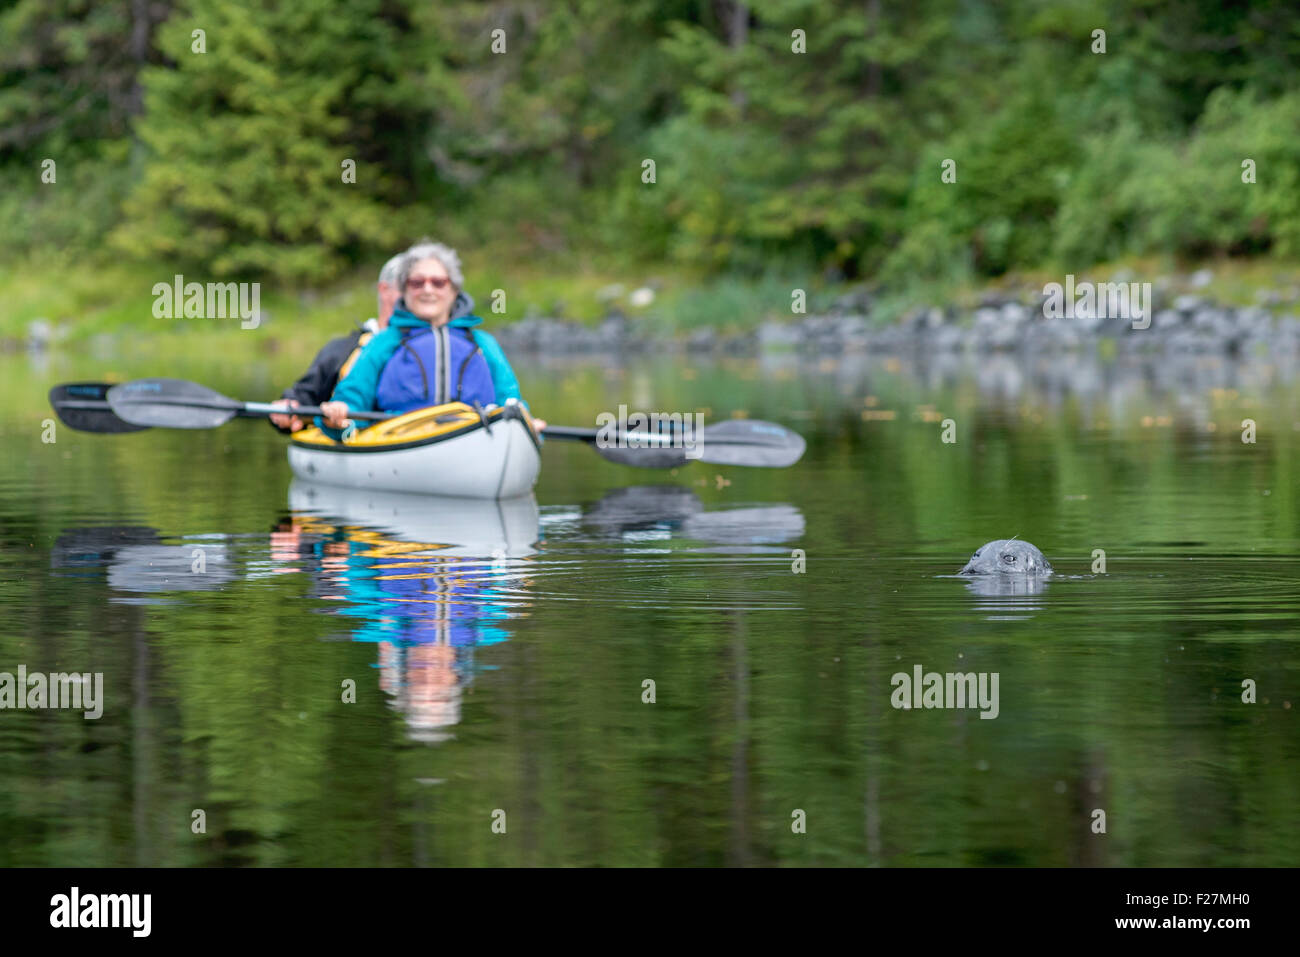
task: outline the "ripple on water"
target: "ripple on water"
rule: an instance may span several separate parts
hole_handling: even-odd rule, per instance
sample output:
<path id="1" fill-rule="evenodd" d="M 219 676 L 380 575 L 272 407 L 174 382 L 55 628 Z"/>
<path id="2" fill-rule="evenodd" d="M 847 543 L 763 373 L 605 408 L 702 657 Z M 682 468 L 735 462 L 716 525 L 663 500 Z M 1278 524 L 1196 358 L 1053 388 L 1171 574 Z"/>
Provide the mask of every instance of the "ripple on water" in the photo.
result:
<path id="1" fill-rule="evenodd" d="M 576 559 L 534 558 L 521 563 L 521 577 L 503 585 L 503 593 L 556 602 L 579 602 L 617 608 L 655 607 L 670 610 L 749 611 L 798 610 L 801 606 L 794 591 L 772 588 L 772 578 L 779 575 L 789 576 L 789 557 L 738 556 L 729 554 L 716 557 L 702 556 L 696 552 L 663 554 L 644 549 L 620 554 L 606 549 L 589 549 Z"/>

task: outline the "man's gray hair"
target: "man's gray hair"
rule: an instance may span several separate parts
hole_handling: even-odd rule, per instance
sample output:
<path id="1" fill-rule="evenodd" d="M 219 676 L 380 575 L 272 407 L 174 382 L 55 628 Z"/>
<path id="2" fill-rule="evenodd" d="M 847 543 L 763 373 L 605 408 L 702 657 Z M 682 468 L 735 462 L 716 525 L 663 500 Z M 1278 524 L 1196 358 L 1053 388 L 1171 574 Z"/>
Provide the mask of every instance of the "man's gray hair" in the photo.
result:
<path id="1" fill-rule="evenodd" d="M 397 286 L 400 268 L 404 253 L 399 253 L 388 260 L 382 268 L 379 274 L 378 281 L 386 283 L 392 286 Z"/>
<path id="2" fill-rule="evenodd" d="M 399 253 L 386 262 L 379 273 L 378 282 L 386 284 L 401 291 L 398 278 L 401 264 L 404 254 Z M 381 296 L 377 296 L 378 309 L 382 312 L 384 305 Z"/>
<path id="3" fill-rule="evenodd" d="M 402 256 L 398 270 L 398 286 L 404 293 L 407 280 L 415 264 L 424 259 L 435 258 L 444 266 L 452 283 L 458 291 L 463 289 L 464 280 L 459 257 L 455 250 L 444 244 L 424 240 L 409 248 Z"/>

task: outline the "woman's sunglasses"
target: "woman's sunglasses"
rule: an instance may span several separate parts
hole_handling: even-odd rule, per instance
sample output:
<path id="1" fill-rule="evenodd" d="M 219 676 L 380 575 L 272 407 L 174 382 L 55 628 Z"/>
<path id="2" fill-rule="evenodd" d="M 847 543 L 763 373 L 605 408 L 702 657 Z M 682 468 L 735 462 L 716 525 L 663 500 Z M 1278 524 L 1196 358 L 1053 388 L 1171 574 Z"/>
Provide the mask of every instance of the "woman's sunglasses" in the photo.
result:
<path id="1" fill-rule="evenodd" d="M 450 279 L 443 277 L 422 277 L 410 276 L 406 281 L 406 288 L 409 290 L 418 290 L 423 288 L 426 284 L 430 284 L 436 289 L 440 290 L 446 287 L 450 284 Z"/>

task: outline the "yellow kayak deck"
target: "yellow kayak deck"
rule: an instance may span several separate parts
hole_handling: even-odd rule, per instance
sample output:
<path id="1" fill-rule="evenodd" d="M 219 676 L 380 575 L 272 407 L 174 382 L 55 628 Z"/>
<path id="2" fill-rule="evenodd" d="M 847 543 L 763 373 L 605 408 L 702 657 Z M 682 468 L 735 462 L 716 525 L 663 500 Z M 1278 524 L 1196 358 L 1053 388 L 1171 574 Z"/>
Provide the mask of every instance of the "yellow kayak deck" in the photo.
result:
<path id="1" fill-rule="evenodd" d="M 408 448 L 414 445 L 428 444 L 457 435 L 486 423 L 489 427 L 505 415 L 505 409 L 496 407 L 481 413 L 463 403 L 456 402 L 414 410 L 357 430 L 344 441 L 336 441 L 314 425 L 292 434 L 292 440 L 295 445 L 326 450 L 354 449 L 358 451 L 375 451 L 391 448 Z M 530 417 L 522 416 L 536 442 L 536 435 Z"/>

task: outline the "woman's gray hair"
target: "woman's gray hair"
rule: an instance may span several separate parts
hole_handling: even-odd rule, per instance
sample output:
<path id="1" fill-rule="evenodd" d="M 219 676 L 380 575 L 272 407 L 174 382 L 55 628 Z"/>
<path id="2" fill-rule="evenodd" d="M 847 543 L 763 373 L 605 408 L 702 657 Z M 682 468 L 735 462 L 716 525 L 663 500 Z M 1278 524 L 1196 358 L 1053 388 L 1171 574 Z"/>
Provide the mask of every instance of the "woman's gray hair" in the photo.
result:
<path id="1" fill-rule="evenodd" d="M 441 243 L 436 243 L 425 240 L 409 248 L 402 256 L 398 271 L 398 286 L 404 293 L 407 281 L 415 264 L 423 259 L 435 258 L 444 266 L 451 281 L 457 291 L 463 290 L 464 281 L 460 259 L 455 250 Z"/>

